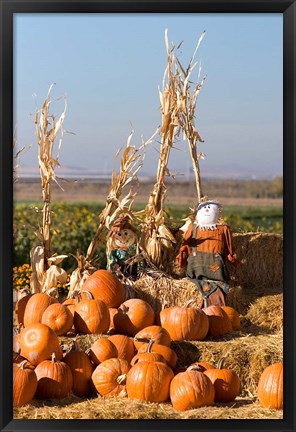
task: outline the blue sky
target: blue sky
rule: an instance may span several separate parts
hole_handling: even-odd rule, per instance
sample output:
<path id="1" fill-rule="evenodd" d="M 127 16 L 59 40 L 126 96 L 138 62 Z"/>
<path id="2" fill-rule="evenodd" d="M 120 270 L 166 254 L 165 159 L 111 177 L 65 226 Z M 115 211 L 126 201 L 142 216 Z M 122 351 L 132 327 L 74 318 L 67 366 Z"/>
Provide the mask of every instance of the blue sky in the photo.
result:
<path id="1" fill-rule="evenodd" d="M 63 111 L 63 101 L 58 98 L 66 94 L 68 106 L 63 128 L 76 134 L 65 134 L 60 155 L 61 167 L 72 167 L 107 173 L 114 167 L 114 157 L 119 147 L 125 145 L 132 126 L 135 130 L 132 142 L 135 146 L 141 145 L 141 135 L 146 141 L 161 123 L 158 89 L 161 85 L 166 62 L 164 32 L 167 27 L 169 40 L 176 45 L 183 41 L 179 56 L 181 63 L 187 66 L 202 32 L 207 31 L 196 55 L 202 66 L 201 76 L 208 76 L 198 98 L 196 112 L 196 127 L 205 142 L 198 147 L 205 153 L 205 160 L 201 161 L 201 175 L 232 177 L 269 177 L 283 174 L 283 25 L 282 14 L 39 14 L 15 14 L 14 23 L 14 122 L 18 147 L 32 145 L 29 151 L 21 156 L 20 167 L 38 167 L 37 148 L 33 118 L 36 108 L 41 106 L 51 83 L 56 82 L 52 92 L 52 111 L 56 116 Z M 192 166 L 186 142 L 177 143 L 179 150 L 172 150 L 169 165 L 172 172 L 186 175 Z M 157 168 L 157 150 L 148 146 L 142 172 L 154 176 Z"/>

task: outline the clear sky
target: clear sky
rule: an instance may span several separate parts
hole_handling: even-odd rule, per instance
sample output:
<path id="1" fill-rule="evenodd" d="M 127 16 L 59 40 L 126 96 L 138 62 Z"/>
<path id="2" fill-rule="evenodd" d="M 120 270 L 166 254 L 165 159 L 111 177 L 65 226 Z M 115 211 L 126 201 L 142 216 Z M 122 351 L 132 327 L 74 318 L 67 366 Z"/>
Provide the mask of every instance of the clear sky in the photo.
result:
<path id="1" fill-rule="evenodd" d="M 146 14 L 15 14 L 14 23 L 14 122 L 18 147 L 32 145 L 29 151 L 21 156 L 20 167 L 38 167 L 37 148 L 33 118 L 36 108 L 41 107 L 51 83 L 56 83 L 52 91 L 52 113 L 59 115 L 63 110 L 63 101 L 58 98 L 66 94 L 68 106 L 63 128 L 76 134 L 65 134 L 59 160 L 63 167 L 81 168 L 99 173 L 111 171 L 118 148 L 125 145 L 132 126 L 135 132 L 131 143 L 137 146 L 141 144 L 141 135 L 146 141 L 161 123 L 158 89 L 161 85 L 166 62 L 164 32 L 167 27 L 169 41 L 177 45 L 183 40 L 179 58 L 183 66 L 187 66 L 201 34 L 205 30 L 206 34 L 196 54 L 196 60 L 201 61 L 202 68 L 201 77 L 208 76 L 197 100 L 196 127 L 204 141 L 198 148 L 205 153 L 205 160 L 201 161 L 201 175 L 232 177 L 269 177 L 283 174 L 283 14 Z M 175 173 L 187 174 L 191 164 L 187 143 L 181 141 L 171 153 L 169 168 Z M 152 147 L 148 147 L 142 172 L 154 176 L 157 168 L 157 151 Z M 197 80 L 197 71 L 193 78 Z"/>

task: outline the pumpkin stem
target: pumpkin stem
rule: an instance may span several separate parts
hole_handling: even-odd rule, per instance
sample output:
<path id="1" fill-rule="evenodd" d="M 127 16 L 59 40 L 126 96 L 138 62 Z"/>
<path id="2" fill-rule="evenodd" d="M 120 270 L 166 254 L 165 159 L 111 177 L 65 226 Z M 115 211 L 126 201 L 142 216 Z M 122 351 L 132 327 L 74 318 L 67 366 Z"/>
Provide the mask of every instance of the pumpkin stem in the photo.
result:
<path id="1" fill-rule="evenodd" d="M 154 340 L 150 339 L 148 344 L 146 350 L 147 353 L 151 353 L 152 351 L 152 347 L 154 343 Z"/>
<path id="2" fill-rule="evenodd" d="M 224 356 L 220 358 L 217 364 L 217 369 L 222 369 L 224 365 L 225 360 L 227 357 L 228 356 Z"/>
<path id="3" fill-rule="evenodd" d="M 51 360 L 54 364 L 57 360 L 56 359 L 56 354 L 54 353 L 52 353 Z"/>
<path id="4" fill-rule="evenodd" d="M 121 305 L 120 310 L 121 308 L 122 313 L 126 314 L 129 310 L 129 309 L 126 305 L 122 304 L 124 305 Z"/>
<path id="5" fill-rule="evenodd" d="M 116 380 L 118 384 L 123 385 L 125 384 L 126 380 L 126 378 L 127 374 L 121 374 L 123 375 L 119 375 Z"/>
<path id="6" fill-rule="evenodd" d="M 197 364 L 193 364 L 193 365 L 188 366 L 186 370 L 190 371 L 191 370 L 196 371 L 203 372 L 207 369 L 206 368 L 202 366 Z"/>
<path id="7" fill-rule="evenodd" d="M 94 298 L 93 294 L 89 291 L 85 290 L 81 290 L 80 293 L 81 295 L 81 293 L 85 293 L 88 297 L 89 300 L 93 300 Z"/>
<path id="8" fill-rule="evenodd" d="M 18 364 L 18 367 L 23 370 L 25 369 L 27 362 L 27 360 L 24 360 Z"/>
<path id="9" fill-rule="evenodd" d="M 146 337 L 147 338 L 143 337 L 142 338 L 140 337 L 141 338 L 134 337 L 134 341 L 137 342 L 141 342 L 148 343 L 152 340 L 151 339 Z"/>

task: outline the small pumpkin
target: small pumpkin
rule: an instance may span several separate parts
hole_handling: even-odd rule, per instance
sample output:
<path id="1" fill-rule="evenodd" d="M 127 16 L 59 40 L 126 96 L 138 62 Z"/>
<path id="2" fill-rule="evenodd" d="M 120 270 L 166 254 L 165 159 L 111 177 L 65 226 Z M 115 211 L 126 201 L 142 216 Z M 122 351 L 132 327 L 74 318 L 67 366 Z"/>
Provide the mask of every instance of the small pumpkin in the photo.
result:
<path id="1" fill-rule="evenodd" d="M 161 326 L 167 330 L 172 340 L 203 340 L 207 335 L 209 328 L 209 324 L 207 315 L 201 309 L 189 307 L 175 306 L 163 309 L 160 313 Z"/>
<path id="2" fill-rule="evenodd" d="M 94 366 L 89 357 L 84 351 L 79 351 L 77 344 L 75 344 L 73 349 L 65 355 L 63 361 L 70 367 L 72 374 L 73 378 L 73 382 L 72 389 L 73 394 L 79 397 L 84 397 L 88 396 L 91 392 L 91 377 L 94 370 Z"/>
<path id="3" fill-rule="evenodd" d="M 130 367 L 129 363 L 125 360 L 118 358 L 112 358 L 102 362 L 97 366 L 92 375 L 92 383 L 94 387 L 99 394 L 103 396 L 108 397 L 116 395 L 125 395 L 126 381 L 126 377 Z"/>
<path id="4" fill-rule="evenodd" d="M 74 320 L 74 326 L 77 332 L 83 334 L 103 334 L 107 332 L 109 328 L 110 320 L 109 310 L 105 302 L 97 298 L 93 298 L 93 295 L 89 292 L 85 292 L 88 298 L 83 300 L 83 299 L 78 302 L 75 307 Z"/>
<path id="5" fill-rule="evenodd" d="M 214 386 L 215 392 L 215 402 L 233 402 L 238 395 L 240 391 L 240 380 L 238 376 L 235 371 L 229 369 L 223 368 L 223 364 L 225 359 L 226 358 L 222 357 L 217 364 L 217 368 L 212 369 L 208 369 L 203 373 L 208 376 L 212 382 Z"/>
<path id="6" fill-rule="evenodd" d="M 215 369 L 216 367 L 212 364 L 208 362 L 198 361 L 193 363 L 187 367 L 187 370 L 197 370 L 201 372 L 204 372 L 209 369 Z"/>
<path id="7" fill-rule="evenodd" d="M 142 361 L 155 362 L 162 362 L 166 363 L 166 361 L 162 355 L 156 352 L 152 352 L 151 350 L 154 343 L 152 339 L 147 346 L 145 351 L 139 353 L 135 355 L 131 361 L 132 366 L 137 363 Z"/>
<path id="8" fill-rule="evenodd" d="M 166 402 L 169 398 L 170 384 L 174 376 L 172 369 L 166 364 L 162 362 L 153 362 L 141 361 L 132 366 L 127 375 L 126 384 L 126 390 L 129 398 L 147 402 Z"/>
<path id="9" fill-rule="evenodd" d="M 55 303 L 47 307 L 42 316 L 41 322 L 47 325 L 59 336 L 64 335 L 70 331 L 73 325 L 74 319 L 72 314 L 70 310 L 64 305 L 59 303 Z"/>
<path id="10" fill-rule="evenodd" d="M 241 326 L 240 317 L 239 313 L 232 307 L 228 306 L 219 306 L 226 312 L 231 322 L 233 331 L 234 330 L 240 330 Z"/>
<path id="11" fill-rule="evenodd" d="M 283 362 L 277 362 L 266 367 L 263 371 L 259 379 L 257 391 L 259 401 L 262 406 L 267 408 L 274 409 L 283 409 Z"/>
<path id="12" fill-rule="evenodd" d="M 219 306 L 212 305 L 202 309 L 204 313 L 208 316 L 209 324 L 208 336 L 215 338 L 221 337 L 228 333 L 231 333 L 232 329 L 231 322 L 226 312 Z"/>
<path id="13" fill-rule="evenodd" d="M 180 411 L 197 408 L 208 405 L 212 405 L 214 401 L 215 393 L 214 387 L 209 377 L 208 377 L 202 372 L 194 370 L 187 370 L 176 375 L 172 380 L 170 387 L 170 398 L 174 408 Z"/>
<path id="14" fill-rule="evenodd" d="M 154 324 L 155 314 L 153 308 L 145 301 L 141 299 L 129 299 L 122 304 L 118 309 L 118 311 L 113 318 L 115 327 L 117 331 L 128 336 L 135 336 L 138 332 L 146 327 Z"/>
<path id="15" fill-rule="evenodd" d="M 54 303 L 58 303 L 57 299 L 46 294 L 41 292 L 42 293 L 36 293 L 31 296 L 28 300 L 24 313 L 23 321 L 25 327 L 26 327 L 34 323 L 41 323 L 42 317 L 44 312 L 48 306 Z"/>
<path id="16" fill-rule="evenodd" d="M 46 325 L 41 323 L 35 323 L 26 327 L 21 331 L 20 336 L 20 344 L 21 350 L 20 354 L 31 362 L 35 366 L 41 362 L 45 360 L 50 359 L 53 352 L 55 355 L 57 360 L 62 360 L 63 355 L 62 350 L 60 346 L 58 337 L 54 331 Z"/>
<path id="17" fill-rule="evenodd" d="M 153 343 L 152 341 L 150 351 L 156 353 L 161 354 L 164 359 L 168 365 L 171 369 L 175 369 L 177 362 L 177 353 L 171 348 L 157 343 Z M 146 352 L 147 350 L 147 346 L 146 348 L 144 344 L 139 348 L 138 353 Z"/>
<path id="18" fill-rule="evenodd" d="M 167 330 L 164 328 L 158 325 L 151 325 L 153 326 L 148 326 L 143 329 L 136 334 L 134 338 L 134 344 L 137 350 L 143 345 L 147 347 L 149 342 L 152 341 L 156 343 L 170 347 L 171 343 L 171 338 Z"/>
<path id="19" fill-rule="evenodd" d="M 135 354 L 135 349 L 134 344 L 132 339 L 125 335 L 111 335 L 113 336 L 109 336 L 108 340 L 110 341 L 116 346 L 118 354 L 118 358 L 125 359 L 129 364 Z"/>
<path id="20" fill-rule="evenodd" d="M 22 291 L 22 297 L 20 298 L 19 299 L 16 304 L 15 309 L 16 320 L 17 324 L 23 324 L 24 322 L 24 315 L 27 304 L 29 300 L 32 296 L 33 294 L 28 290 L 26 289 Z"/>
<path id="21" fill-rule="evenodd" d="M 18 407 L 30 402 L 34 398 L 37 388 L 37 377 L 35 371 L 29 366 L 27 361 L 23 360 L 22 362 L 13 364 L 13 406 Z"/>
<path id="22" fill-rule="evenodd" d="M 104 361 L 110 358 L 117 358 L 118 356 L 118 351 L 116 347 L 113 342 L 109 339 L 102 337 L 103 338 L 98 338 L 92 345 L 88 351 L 88 354 L 92 362 L 96 365 L 98 365 Z"/>
<path id="23" fill-rule="evenodd" d="M 124 301 L 125 297 L 125 290 L 124 286 L 120 281 L 116 275 L 109 271 L 103 269 L 99 269 L 89 276 L 86 280 L 81 287 L 82 291 L 88 291 L 92 293 L 94 298 L 103 301 L 110 308 L 116 308 L 121 305 Z M 86 298 L 85 293 L 81 293 L 82 298 Z"/>
<path id="24" fill-rule="evenodd" d="M 38 381 L 36 393 L 36 397 L 42 399 L 60 399 L 64 398 L 69 394 L 72 389 L 73 383 L 73 378 L 71 370 L 69 366 L 65 362 L 57 360 L 55 354 L 52 354 L 51 360 L 45 360 L 40 363 L 36 366 L 35 371 Z"/>

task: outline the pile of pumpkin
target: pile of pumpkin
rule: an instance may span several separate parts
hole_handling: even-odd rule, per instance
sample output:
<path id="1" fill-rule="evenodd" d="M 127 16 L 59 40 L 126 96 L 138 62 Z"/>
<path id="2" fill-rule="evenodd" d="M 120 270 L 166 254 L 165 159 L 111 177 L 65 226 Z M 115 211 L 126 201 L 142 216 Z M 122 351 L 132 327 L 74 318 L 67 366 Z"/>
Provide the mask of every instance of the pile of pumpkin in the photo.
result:
<path id="1" fill-rule="evenodd" d="M 240 379 L 233 370 L 223 368 L 223 358 L 216 366 L 207 362 L 198 361 L 186 368 L 178 367 L 177 354 L 170 346 L 172 341 L 200 341 L 209 336 L 214 339 L 239 328 L 240 322 L 239 315 L 233 308 L 212 306 L 203 309 L 175 306 L 167 308 L 156 314 L 151 306 L 142 299 L 125 299 L 125 289 L 117 277 L 105 270 L 98 270 L 85 281 L 79 299 L 68 299 L 61 303 L 56 299 L 44 293 L 29 294 L 21 298 L 16 305 L 16 318 L 22 330 L 14 336 L 13 369 L 13 406 L 21 406 L 34 399 L 58 399 L 66 397 L 70 392 L 79 397 L 86 397 L 93 393 L 106 397 L 122 395 L 145 402 L 165 402 L 170 400 L 174 408 L 181 411 L 213 404 L 215 402 L 231 402 L 240 394 Z M 261 404 L 269 408 L 282 408 L 283 390 L 283 367 L 280 363 L 268 366 L 264 371 L 258 383 L 258 397 Z M 73 343 L 71 349 L 66 351 L 60 342 L 59 337 L 73 331 L 77 334 L 97 334 L 98 337 L 87 351 L 79 350 L 77 344 Z"/>

